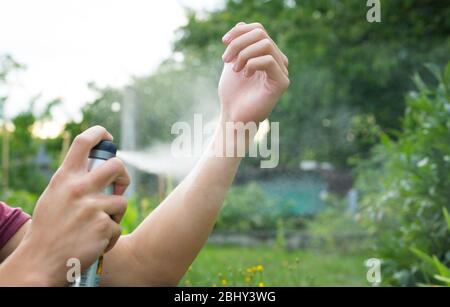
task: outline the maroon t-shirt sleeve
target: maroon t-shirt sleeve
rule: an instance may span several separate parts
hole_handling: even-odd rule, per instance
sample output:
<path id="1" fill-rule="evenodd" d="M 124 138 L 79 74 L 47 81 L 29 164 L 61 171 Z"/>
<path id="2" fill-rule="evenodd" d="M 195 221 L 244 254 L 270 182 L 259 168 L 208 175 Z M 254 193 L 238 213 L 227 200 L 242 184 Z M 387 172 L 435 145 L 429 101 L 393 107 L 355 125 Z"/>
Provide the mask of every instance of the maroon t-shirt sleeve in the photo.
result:
<path id="1" fill-rule="evenodd" d="M 20 209 L 12 208 L 1 202 L 0 203 L 0 249 L 2 249 L 6 244 L 23 225 L 24 223 L 30 219 L 30 216 L 25 213 Z"/>

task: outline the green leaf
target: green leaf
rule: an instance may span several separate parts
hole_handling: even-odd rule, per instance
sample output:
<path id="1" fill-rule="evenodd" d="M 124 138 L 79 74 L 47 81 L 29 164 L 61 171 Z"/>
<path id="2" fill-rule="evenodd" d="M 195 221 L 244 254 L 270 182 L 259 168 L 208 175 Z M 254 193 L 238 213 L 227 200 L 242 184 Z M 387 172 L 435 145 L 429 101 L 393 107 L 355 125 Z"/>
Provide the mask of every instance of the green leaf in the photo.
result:
<path id="1" fill-rule="evenodd" d="M 392 142 L 388 135 L 386 133 L 382 132 L 380 134 L 380 139 L 381 143 L 387 147 L 387 148 L 391 148 L 392 146 Z"/>
<path id="2" fill-rule="evenodd" d="M 412 79 L 416 86 L 422 94 L 423 93 L 427 93 L 429 92 L 429 88 L 428 87 L 424 82 L 421 77 L 418 73 L 415 73 Z"/>
<path id="3" fill-rule="evenodd" d="M 419 258 L 426 263 L 433 267 L 435 267 L 435 262 L 434 258 L 428 255 L 420 250 L 416 248 L 411 248 L 411 251 Z"/>
<path id="4" fill-rule="evenodd" d="M 447 209 L 448 208 L 443 208 L 443 210 L 444 216 L 447 222 L 449 230 L 450 232 L 450 215 Z"/>
<path id="5" fill-rule="evenodd" d="M 447 286 L 450 287 L 450 278 L 445 277 L 443 276 L 435 275 L 434 278 L 439 281 L 446 283 Z"/>
<path id="6" fill-rule="evenodd" d="M 449 277 L 450 279 L 450 269 L 449 269 L 441 262 L 439 260 L 436 256 L 433 256 L 434 262 L 436 267 L 441 275 L 445 277 Z"/>
<path id="7" fill-rule="evenodd" d="M 441 84 L 443 81 L 442 75 L 439 66 L 433 63 L 428 63 L 424 65 L 435 77 Z"/>
<path id="8" fill-rule="evenodd" d="M 443 81 L 445 88 L 446 86 L 447 91 L 450 91 L 450 61 L 446 66 L 444 70 L 444 77 L 443 75 L 444 83 Z"/>

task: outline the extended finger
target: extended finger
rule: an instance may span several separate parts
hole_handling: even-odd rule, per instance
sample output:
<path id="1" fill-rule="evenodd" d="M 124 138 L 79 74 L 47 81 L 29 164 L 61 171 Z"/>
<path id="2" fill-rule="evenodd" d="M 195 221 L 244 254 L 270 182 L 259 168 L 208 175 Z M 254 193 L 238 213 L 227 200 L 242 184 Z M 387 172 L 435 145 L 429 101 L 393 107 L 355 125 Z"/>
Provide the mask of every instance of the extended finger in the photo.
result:
<path id="1" fill-rule="evenodd" d="M 115 186 L 124 189 L 129 185 L 131 180 L 128 172 L 123 162 L 118 158 L 112 158 L 97 168 L 90 172 L 87 176 L 90 187 L 93 191 L 103 191 L 105 188 L 114 183 Z"/>
<path id="2" fill-rule="evenodd" d="M 254 44 L 261 40 L 268 38 L 267 33 L 263 30 L 257 28 L 240 36 L 232 41 L 229 45 L 225 51 L 223 55 L 223 59 L 226 63 L 230 62 L 243 50 L 249 46 Z"/>
<path id="3" fill-rule="evenodd" d="M 113 138 L 111 134 L 104 128 L 100 126 L 96 126 L 87 130 L 76 137 L 75 138 L 63 163 L 63 168 L 78 169 L 87 170 L 87 166 L 89 153 L 93 147 L 94 147 L 103 140 L 111 141 Z"/>
<path id="4" fill-rule="evenodd" d="M 241 22 L 237 24 L 237 25 L 224 35 L 223 39 L 222 39 L 224 43 L 229 44 L 231 41 L 240 36 L 255 29 L 260 29 L 264 31 L 265 31 L 265 28 L 259 23 L 255 23 L 247 24 L 243 22 Z"/>

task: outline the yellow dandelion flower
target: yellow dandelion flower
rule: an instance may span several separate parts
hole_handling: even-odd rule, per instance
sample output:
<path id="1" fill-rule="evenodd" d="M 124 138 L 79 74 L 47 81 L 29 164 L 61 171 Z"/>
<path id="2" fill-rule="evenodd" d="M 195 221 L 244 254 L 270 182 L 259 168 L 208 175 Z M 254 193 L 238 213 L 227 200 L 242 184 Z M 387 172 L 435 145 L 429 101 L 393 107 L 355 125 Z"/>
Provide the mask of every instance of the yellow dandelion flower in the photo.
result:
<path id="1" fill-rule="evenodd" d="M 245 280 L 246 283 L 251 283 L 252 279 L 251 277 L 246 277 Z"/>
<path id="2" fill-rule="evenodd" d="M 228 285 L 228 281 L 226 279 L 222 279 L 221 282 L 222 286 L 227 286 Z"/>
<path id="3" fill-rule="evenodd" d="M 264 269 L 263 265 L 258 265 L 256 268 L 258 272 L 263 272 L 264 270 Z"/>
<path id="4" fill-rule="evenodd" d="M 264 282 L 260 282 L 258 285 L 258 287 L 265 287 L 265 286 Z"/>
<path id="5" fill-rule="evenodd" d="M 253 272 L 251 268 L 247 268 L 246 271 L 248 273 L 253 273 Z"/>

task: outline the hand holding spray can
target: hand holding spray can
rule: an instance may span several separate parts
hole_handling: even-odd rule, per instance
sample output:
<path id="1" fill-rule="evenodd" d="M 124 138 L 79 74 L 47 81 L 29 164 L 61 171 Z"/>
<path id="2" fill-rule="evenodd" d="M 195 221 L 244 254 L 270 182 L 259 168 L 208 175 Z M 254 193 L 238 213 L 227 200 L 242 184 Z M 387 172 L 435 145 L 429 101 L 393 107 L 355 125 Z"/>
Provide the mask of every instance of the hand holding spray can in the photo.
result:
<path id="1" fill-rule="evenodd" d="M 90 151 L 89 158 L 88 171 L 91 171 L 100 166 L 110 159 L 116 157 L 117 149 L 116 145 L 109 141 L 102 141 Z M 75 283 L 75 287 L 98 287 L 102 273 L 103 257 L 101 257 L 84 272 L 82 273 L 79 282 Z M 105 194 L 110 195 L 114 194 L 114 186 L 112 185 L 105 189 Z"/>

